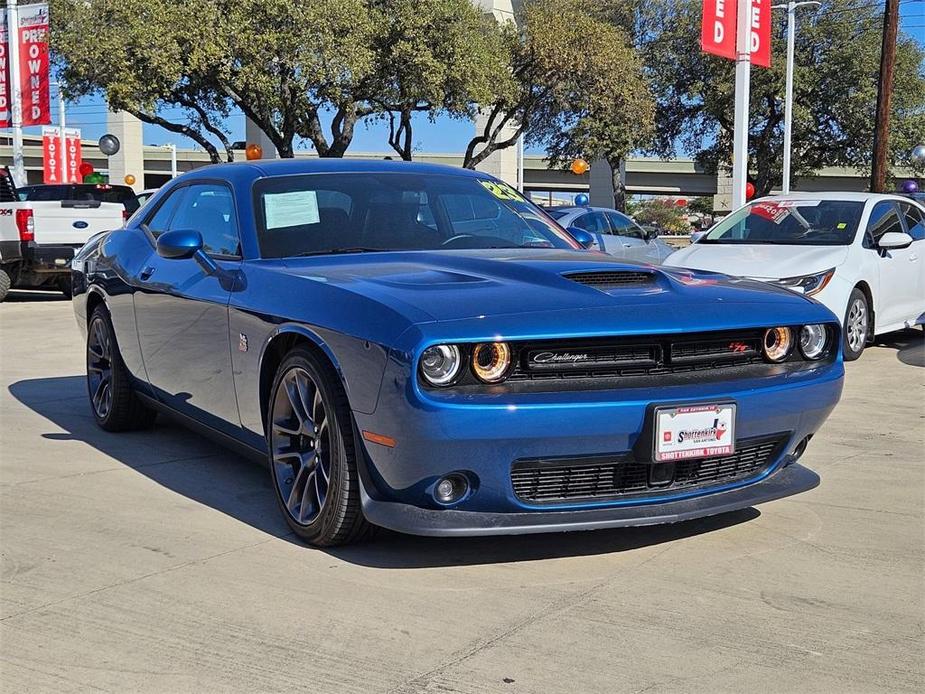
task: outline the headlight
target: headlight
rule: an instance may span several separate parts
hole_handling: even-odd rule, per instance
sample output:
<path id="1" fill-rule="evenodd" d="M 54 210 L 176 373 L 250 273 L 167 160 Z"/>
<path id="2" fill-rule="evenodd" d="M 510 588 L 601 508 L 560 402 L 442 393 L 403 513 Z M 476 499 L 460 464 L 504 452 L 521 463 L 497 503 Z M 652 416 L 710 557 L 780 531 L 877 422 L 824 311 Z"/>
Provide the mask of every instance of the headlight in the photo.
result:
<path id="1" fill-rule="evenodd" d="M 811 296 L 821 291 L 827 285 L 834 275 L 836 268 L 832 268 L 823 272 L 815 274 L 781 279 L 776 281 L 775 284 L 800 292 L 807 296 Z"/>
<path id="2" fill-rule="evenodd" d="M 792 330 L 788 327 L 776 327 L 766 330 L 763 341 L 763 349 L 765 357 L 770 361 L 775 362 L 780 362 L 787 358 L 791 351 L 793 344 Z"/>
<path id="3" fill-rule="evenodd" d="M 503 342 L 485 343 L 476 345 L 472 353 L 472 369 L 478 379 L 486 383 L 498 383 L 504 379 L 511 363 L 511 350 L 507 344 Z"/>
<path id="4" fill-rule="evenodd" d="M 800 334 L 800 350 L 804 357 L 813 360 L 819 359 L 825 352 L 828 338 L 825 326 L 818 324 L 804 325 Z"/>
<path id="5" fill-rule="evenodd" d="M 427 382 L 435 386 L 444 386 L 450 384 L 458 374 L 461 363 L 460 349 L 454 345 L 436 345 L 425 349 L 421 357 L 420 366 L 421 372 Z"/>

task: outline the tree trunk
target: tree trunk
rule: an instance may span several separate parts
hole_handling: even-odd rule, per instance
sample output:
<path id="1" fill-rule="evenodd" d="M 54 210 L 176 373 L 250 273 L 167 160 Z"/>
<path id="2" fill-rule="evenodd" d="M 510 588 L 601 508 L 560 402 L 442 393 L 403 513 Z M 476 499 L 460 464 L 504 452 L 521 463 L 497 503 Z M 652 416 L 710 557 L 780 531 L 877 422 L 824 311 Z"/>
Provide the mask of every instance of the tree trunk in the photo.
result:
<path id="1" fill-rule="evenodd" d="M 613 208 L 621 212 L 625 212 L 626 206 L 626 192 L 625 183 L 621 175 L 621 171 L 624 157 L 609 157 L 607 160 L 611 168 L 611 174 L 614 200 Z"/>

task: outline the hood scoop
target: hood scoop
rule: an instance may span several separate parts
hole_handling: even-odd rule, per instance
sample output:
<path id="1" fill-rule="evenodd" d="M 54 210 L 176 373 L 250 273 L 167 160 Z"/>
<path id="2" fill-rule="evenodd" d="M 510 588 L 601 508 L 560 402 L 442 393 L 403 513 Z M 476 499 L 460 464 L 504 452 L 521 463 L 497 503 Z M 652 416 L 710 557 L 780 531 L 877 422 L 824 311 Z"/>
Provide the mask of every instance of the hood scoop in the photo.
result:
<path id="1" fill-rule="evenodd" d="M 603 291 L 622 288 L 647 286 L 655 281 L 655 273 L 648 271 L 624 270 L 618 271 L 591 271 L 567 273 L 562 275 L 566 279 Z"/>

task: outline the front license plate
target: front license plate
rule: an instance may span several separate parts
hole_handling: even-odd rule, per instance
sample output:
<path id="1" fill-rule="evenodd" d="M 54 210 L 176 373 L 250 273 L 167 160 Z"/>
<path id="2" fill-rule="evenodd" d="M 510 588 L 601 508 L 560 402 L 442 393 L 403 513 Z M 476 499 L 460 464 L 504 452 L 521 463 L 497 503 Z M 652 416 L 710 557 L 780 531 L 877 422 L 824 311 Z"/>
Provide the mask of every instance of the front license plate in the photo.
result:
<path id="1" fill-rule="evenodd" d="M 655 408 L 655 439 L 653 449 L 653 461 L 658 462 L 676 461 L 685 459 L 727 456 L 734 453 L 736 404 L 731 403 L 690 406 L 662 407 Z"/>

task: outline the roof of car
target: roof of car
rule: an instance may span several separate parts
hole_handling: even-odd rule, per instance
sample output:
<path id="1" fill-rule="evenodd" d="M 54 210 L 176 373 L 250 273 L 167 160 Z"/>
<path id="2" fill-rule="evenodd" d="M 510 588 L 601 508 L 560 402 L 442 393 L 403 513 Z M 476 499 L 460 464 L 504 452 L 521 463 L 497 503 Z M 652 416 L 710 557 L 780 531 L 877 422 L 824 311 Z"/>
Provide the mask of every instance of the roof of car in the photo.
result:
<path id="1" fill-rule="evenodd" d="M 414 173 L 426 175 L 445 174 L 486 178 L 489 174 L 453 166 L 396 160 L 339 158 L 292 158 L 288 159 L 263 159 L 212 165 L 195 169 L 192 173 L 208 176 L 222 175 L 223 170 L 239 173 L 243 169 L 251 168 L 260 176 L 273 176 L 315 173 L 345 173 L 360 172 L 369 173 L 392 172 Z"/>
<path id="2" fill-rule="evenodd" d="M 616 212 L 619 214 L 624 214 L 610 208 L 586 206 L 553 206 L 545 208 L 546 209 L 552 211 L 567 213 L 592 211 L 611 212 Z"/>
<path id="3" fill-rule="evenodd" d="M 749 202 L 784 200 L 785 199 L 829 200 L 838 201 L 849 201 L 866 202 L 870 200 L 903 199 L 900 194 L 886 193 L 879 193 L 844 191 L 828 191 L 824 192 L 792 192 L 785 195 L 783 194 L 766 196 Z"/>

